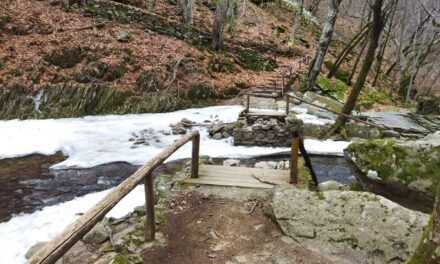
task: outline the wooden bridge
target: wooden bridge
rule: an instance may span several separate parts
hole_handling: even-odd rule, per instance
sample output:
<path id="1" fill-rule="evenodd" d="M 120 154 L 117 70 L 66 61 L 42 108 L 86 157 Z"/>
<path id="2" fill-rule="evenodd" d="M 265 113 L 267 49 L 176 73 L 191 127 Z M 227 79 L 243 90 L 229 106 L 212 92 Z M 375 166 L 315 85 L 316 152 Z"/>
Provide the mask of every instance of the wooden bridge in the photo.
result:
<path id="1" fill-rule="evenodd" d="M 313 180 L 316 182 L 316 178 L 305 150 L 301 139 L 298 134 L 293 134 L 292 145 L 292 150 L 290 162 L 290 171 L 272 170 L 265 169 L 203 165 L 199 167 L 199 152 L 200 138 L 198 130 L 184 136 L 173 144 L 162 151 L 116 187 L 99 202 L 75 221 L 65 228 L 65 230 L 36 253 L 27 263 L 30 264 L 54 264 L 77 242 L 95 226 L 114 206 L 140 183 L 144 181 L 146 202 L 145 241 L 151 241 L 155 239 L 155 213 L 154 180 L 152 174 L 153 171 L 182 146 L 191 141 L 192 145 L 191 179 L 186 180 L 190 183 L 229 186 L 235 186 L 251 188 L 271 188 L 276 184 L 286 184 L 289 182 L 295 185 L 298 181 L 298 164 L 299 150 L 303 153 L 306 164 L 311 170 Z"/>

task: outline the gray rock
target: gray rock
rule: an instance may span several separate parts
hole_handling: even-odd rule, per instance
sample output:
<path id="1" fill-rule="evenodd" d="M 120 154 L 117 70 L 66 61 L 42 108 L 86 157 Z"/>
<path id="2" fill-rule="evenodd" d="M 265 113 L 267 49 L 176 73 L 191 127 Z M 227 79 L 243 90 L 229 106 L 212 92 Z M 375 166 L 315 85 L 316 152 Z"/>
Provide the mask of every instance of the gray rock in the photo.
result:
<path id="1" fill-rule="evenodd" d="M 102 221 L 97 224 L 83 237 L 83 241 L 86 243 L 93 244 L 100 244 L 106 241 L 110 236 L 109 227 L 106 226 L 105 221 Z"/>
<path id="2" fill-rule="evenodd" d="M 255 168 L 268 169 L 277 169 L 278 165 L 278 163 L 274 161 L 260 161 L 262 162 L 257 162 L 254 166 Z"/>
<path id="3" fill-rule="evenodd" d="M 318 184 L 318 190 L 322 192 L 324 191 L 341 190 L 348 190 L 349 188 L 349 186 L 342 184 L 336 181 L 330 180 L 331 181 L 326 181 Z"/>
<path id="4" fill-rule="evenodd" d="M 390 130 L 386 130 L 382 132 L 382 135 L 385 137 L 387 137 L 400 138 L 400 133 L 396 132 L 398 131 Z"/>
<path id="5" fill-rule="evenodd" d="M 29 259 L 42 248 L 49 242 L 38 242 L 32 246 L 28 250 L 25 255 L 25 258 L 28 259 Z"/>
<path id="6" fill-rule="evenodd" d="M 117 37 L 116 37 L 118 41 L 122 42 L 126 42 L 130 41 L 131 37 L 131 34 L 129 32 L 125 31 L 121 31 L 117 33 Z"/>
<path id="7" fill-rule="evenodd" d="M 234 167 L 235 167 L 239 166 L 240 162 L 239 160 L 233 159 L 228 159 L 224 161 L 223 162 L 223 166 Z"/>
<path id="8" fill-rule="evenodd" d="M 407 209 L 384 198 L 370 193 L 343 191 L 328 191 L 320 194 L 306 190 L 286 187 L 287 188 L 277 188 L 274 193 L 272 204 L 274 216 L 284 233 L 308 248 L 313 249 L 330 256 L 337 256 L 353 263 L 365 264 L 394 263 L 403 263 L 408 257 L 412 255 L 422 235 L 424 226 L 428 223 L 429 215 Z"/>
<path id="9" fill-rule="evenodd" d="M 217 133 L 213 135 L 212 138 L 216 140 L 219 140 L 223 138 L 223 137 L 222 133 Z"/>

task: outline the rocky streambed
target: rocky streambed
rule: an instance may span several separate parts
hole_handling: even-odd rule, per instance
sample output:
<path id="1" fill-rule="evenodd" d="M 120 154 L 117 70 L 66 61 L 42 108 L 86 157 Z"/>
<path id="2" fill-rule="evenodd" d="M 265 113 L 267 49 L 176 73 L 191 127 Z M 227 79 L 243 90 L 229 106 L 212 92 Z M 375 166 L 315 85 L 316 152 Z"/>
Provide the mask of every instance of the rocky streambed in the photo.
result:
<path id="1" fill-rule="evenodd" d="M 88 168 L 50 169 L 50 166 L 62 161 L 66 158 L 60 153 L 48 156 L 37 154 L 24 157 L 0 160 L 0 222 L 8 220 L 12 215 L 24 212 L 29 213 L 47 206 L 56 204 L 90 193 L 105 190 L 117 185 L 130 175 L 139 167 L 125 162 L 116 162 Z M 355 181 L 348 165 L 343 157 L 315 155 L 311 157 L 319 181 L 323 182 L 332 180 L 348 185 Z M 257 162 L 259 167 L 274 168 L 281 162 L 287 164 L 288 158 L 286 154 L 281 154 L 240 160 L 243 165 L 253 167 Z M 158 175 L 164 171 L 177 170 L 186 161 L 182 160 L 168 163 L 154 172 Z M 226 158 L 210 159 L 210 163 L 223 164 Z"/>

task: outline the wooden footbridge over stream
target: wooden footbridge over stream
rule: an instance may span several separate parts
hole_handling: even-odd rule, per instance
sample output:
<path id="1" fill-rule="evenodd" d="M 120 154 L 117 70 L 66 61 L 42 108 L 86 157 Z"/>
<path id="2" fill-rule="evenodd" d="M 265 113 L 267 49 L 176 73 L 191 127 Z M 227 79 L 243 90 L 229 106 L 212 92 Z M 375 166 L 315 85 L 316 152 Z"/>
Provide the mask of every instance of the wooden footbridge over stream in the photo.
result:
<path id="1" fill-rule="evenodd" d="M 156 229 L 155 220 L 155 209 L 154 180 L 152 172 L 182 146 L 191 141 L 192 145 L 191 172 L 190 178 L 186 182 L 194 184 L 203 184 L 252 188 L 271 188 L 277 184 L 296 184 L 298 181 L 298 164 L 299 152 L 302 152 L 306 163 L 311 170 L 313 179 L 316 184 L 316 179 L 301 138 L 297 133 L 293 134 L 290 164 L 290 171 L 274 170 L 238 167 L 230 167 L 207 165 L 199 165 L 200 136 L 198 130 L 185 135 L 163 150 L 120 184 L 114 188 L 111 192 L 79 218 L 65 228 L 65 230 L 54 239 L 48 243 L 29 259 L 28 264 L 54 264 L 72 247 L 100 221 L 104 218 L 107 213 L 123 198 L 135 188 L 139 183 L 143 182 L 145 187 L 146 209 L 145 232 L 145 241 L 151 241 L 155 239 L 155 233 Z"/>

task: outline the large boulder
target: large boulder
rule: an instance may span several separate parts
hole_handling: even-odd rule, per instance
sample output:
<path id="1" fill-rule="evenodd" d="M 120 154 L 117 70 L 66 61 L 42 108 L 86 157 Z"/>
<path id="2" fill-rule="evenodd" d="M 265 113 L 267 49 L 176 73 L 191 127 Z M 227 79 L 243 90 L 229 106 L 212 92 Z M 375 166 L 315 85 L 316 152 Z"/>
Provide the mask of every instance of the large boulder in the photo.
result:
<path id="1" fill-rule="evenodd" d="M 418 201 L 430 203 L 432 205 L 435 194 L 435 187 L 440 181 L 440 131 L 419 140 L 407 141 L 402 141 L 389 139 L 383 140 L 369 140 L 353 143 L 345 150 L 346 156 L 354 166 L 357 172 L 356 175 L 362 183 L 376 190 L 382 188 L 379 192 L 390 193 L 397 196 L 412 197 Z"/>
<path id="2" fill-rule="evenodd" d="M 275 189 L 272 205 L 274 216 L 284 233 L 308 248 L 319 252 L 333 259 L 337 259 L 337 263 L 356 263 L 360 264 L 391 263 L 402 263 L 414 252 L 423 232 L 423 228 L 428 222 L 428 215 L 407 209 L 384 198 L 370 193 L 343 191 L 314 192 L 288 187 Z"/>

